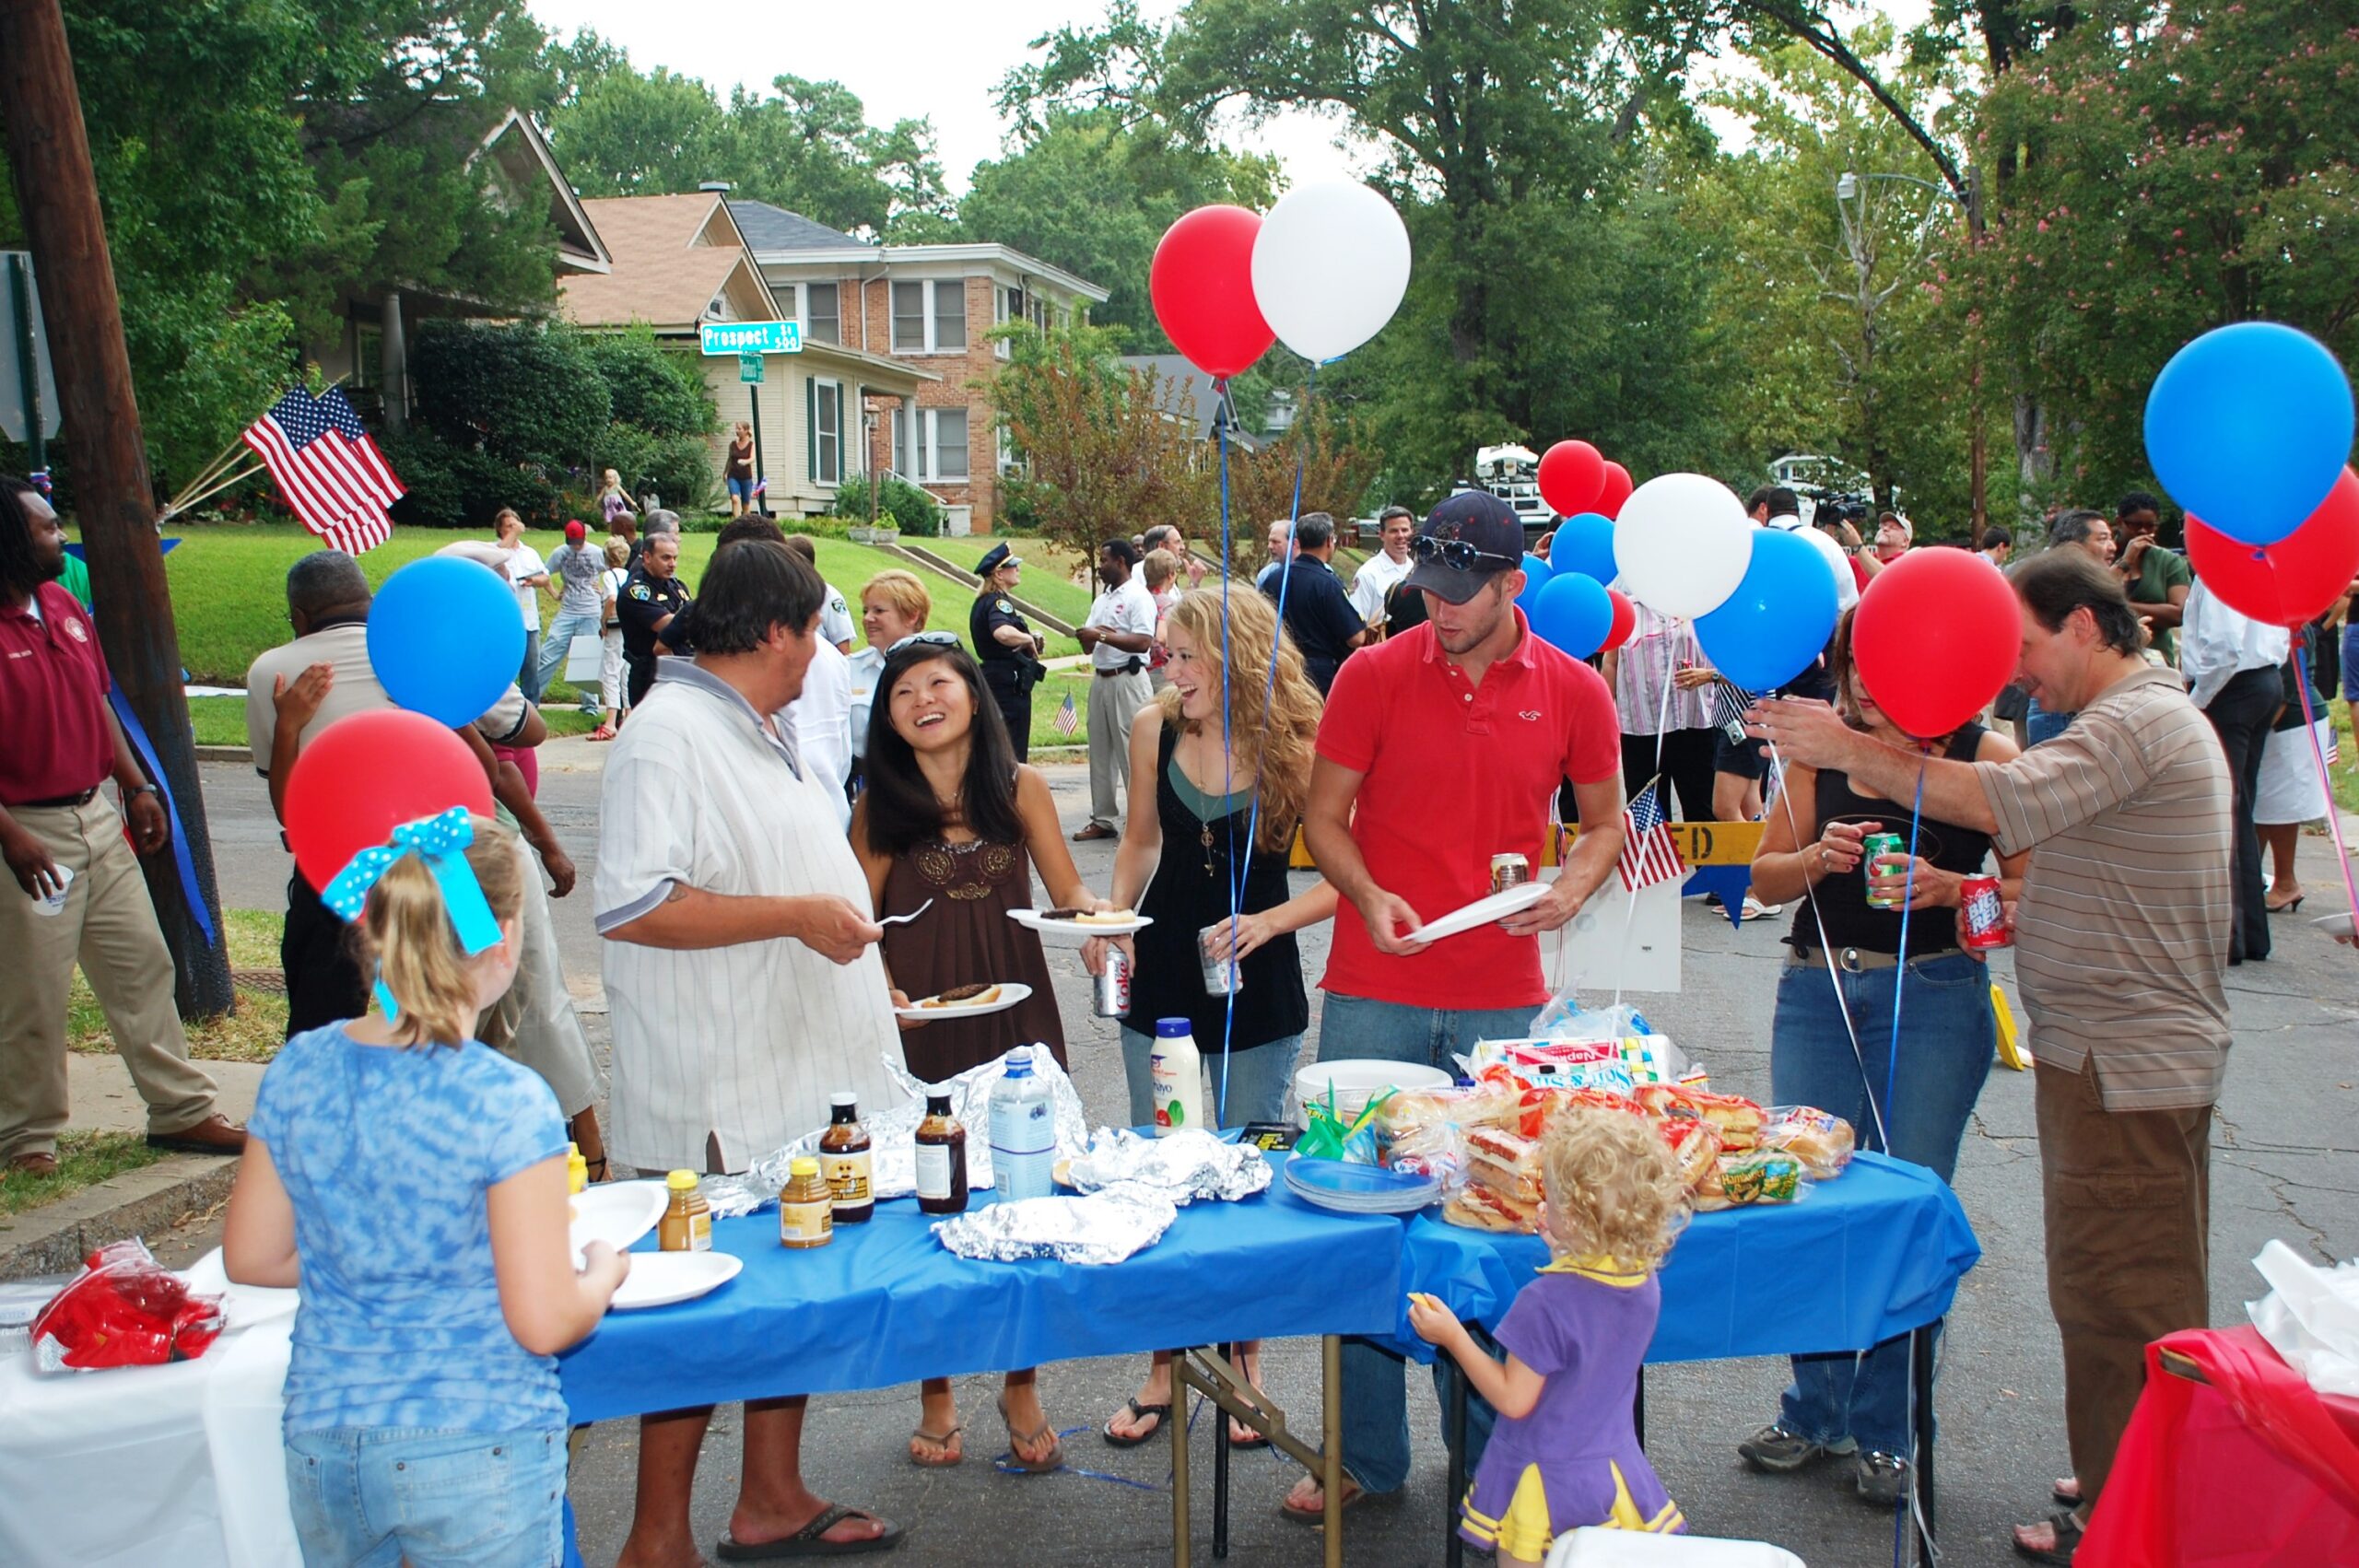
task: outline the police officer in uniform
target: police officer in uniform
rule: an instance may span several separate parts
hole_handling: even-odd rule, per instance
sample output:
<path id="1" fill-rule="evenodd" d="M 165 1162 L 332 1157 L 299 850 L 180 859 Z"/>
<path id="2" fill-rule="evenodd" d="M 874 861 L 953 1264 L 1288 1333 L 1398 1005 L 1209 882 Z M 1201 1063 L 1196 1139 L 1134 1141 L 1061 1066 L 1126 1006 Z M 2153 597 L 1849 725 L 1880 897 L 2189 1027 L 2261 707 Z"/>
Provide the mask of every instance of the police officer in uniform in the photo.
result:
<path id="1" fill-rule="evenodd" d="M 617 601 L 617 614 L 622 628 L 629 704 L 634 707 L 643 700 L 654 679 L 659 654 L 692 651 L 689 648 L 664 640 L 662 636 L 675 616 L 688 606 L 692 597 L 677 575 L 680 546 L 678 534 L 651 535 L 637 564 L 632 567 Z"/>
<path id="2" fill-rule="evenodd" d="M 1019 763 L 1028 759 L 1032 689 L 1045 672 L 1039 659 L 1046 640 L 1033 633 L 1010 597 L 1018 579 L 1022 565 L 1003 542 L 990 548 L 975 568 L 982 583 L 970 613 L 969 638 L 986 682 L 1006 724 Z"/>

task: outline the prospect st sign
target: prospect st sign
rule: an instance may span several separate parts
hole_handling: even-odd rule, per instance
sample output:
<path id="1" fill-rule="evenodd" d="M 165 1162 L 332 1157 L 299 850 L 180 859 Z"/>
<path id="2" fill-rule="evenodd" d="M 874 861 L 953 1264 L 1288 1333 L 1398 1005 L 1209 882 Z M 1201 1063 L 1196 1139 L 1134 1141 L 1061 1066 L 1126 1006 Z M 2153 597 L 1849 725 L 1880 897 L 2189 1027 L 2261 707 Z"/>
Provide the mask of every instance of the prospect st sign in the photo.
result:
<path id="1" fill-rule="evenodd" d="M 802 352 L 801 323 L 792 321 L 700 322 L 700 350 L 705 357 L 742 354 L 790 354 Z"/>

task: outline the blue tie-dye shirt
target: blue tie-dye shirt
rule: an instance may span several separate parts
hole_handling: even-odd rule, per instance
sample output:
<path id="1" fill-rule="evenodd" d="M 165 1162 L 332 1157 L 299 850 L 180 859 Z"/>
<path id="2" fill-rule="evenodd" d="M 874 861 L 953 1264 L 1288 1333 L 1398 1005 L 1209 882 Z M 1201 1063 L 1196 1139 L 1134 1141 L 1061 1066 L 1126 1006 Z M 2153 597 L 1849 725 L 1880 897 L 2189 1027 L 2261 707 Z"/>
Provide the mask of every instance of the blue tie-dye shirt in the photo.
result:
<path id="1" fill-rule="evenodd" d="M 553 1093 L 539 1076 L 486 1046 L 396 1047 L 358 1044 L 336 1024 L 289 1039 L 264 1077 L 248 1130 L 265 1145 L 293 1204 L 300 1270 L 299 1302 L 285 1391 L 285 1431 L 288 1435 L 351 1426 L 499 1432 L 565 1424 L 555 1359 L 525 1352 L 502 1318 L 488 1232 L 488 1188 L 567 1150 L 567 1131 Z"/>

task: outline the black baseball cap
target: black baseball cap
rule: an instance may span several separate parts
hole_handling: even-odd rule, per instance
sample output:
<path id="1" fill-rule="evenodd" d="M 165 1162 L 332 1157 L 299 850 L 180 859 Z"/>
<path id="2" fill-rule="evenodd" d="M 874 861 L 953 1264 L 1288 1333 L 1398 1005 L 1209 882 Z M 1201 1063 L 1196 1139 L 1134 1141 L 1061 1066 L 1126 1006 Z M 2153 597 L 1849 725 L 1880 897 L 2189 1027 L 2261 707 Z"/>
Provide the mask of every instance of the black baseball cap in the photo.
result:
<path id="1" fill-rule="evenodd" d="M 1003 541 L 992 546 L 978 561 L 976 572 L 979 577 L 986 577 L 1003 565 L 1012 564 L 1021 565 L 1020 560 L 1014 556 L 1009 545 Z"/>
<path id="2" fill-rule="evenodd" d="M 1501 497 L 1485 491 L 1467 491 L 1450 497 L 1433 510 L 1422 526 L 1414 551 L 1415 561 L 1404 581 L 1410 588 L 1430 591 L 1451 604 L 1465 603 L 1500 573 L 1520 568 L 1524 548 L 1522 525 L 1513 509 Z M 1427 540 L 1464 545 L 1467 549 L 1448 552 L 1465 558 L 1462 565 L 1448 559 L 1443 553 L 1423 544 Z"/>

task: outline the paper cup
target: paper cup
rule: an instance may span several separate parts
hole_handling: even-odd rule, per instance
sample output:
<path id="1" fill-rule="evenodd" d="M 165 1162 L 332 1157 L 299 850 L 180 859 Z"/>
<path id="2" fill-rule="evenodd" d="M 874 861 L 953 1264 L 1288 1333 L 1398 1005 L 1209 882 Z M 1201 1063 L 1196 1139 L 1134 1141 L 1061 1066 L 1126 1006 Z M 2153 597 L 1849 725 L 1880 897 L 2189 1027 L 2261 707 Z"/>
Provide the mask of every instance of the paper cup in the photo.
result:
<path id="1" fill-rule="evenodd" d="M 69 867 L 60 864 L 53 868 L 59 885 L 53 893 L 34 899 L 36 913 L 45 917 L 54 917 L 62 914 L 66 903 L 74 873 Z"/>

